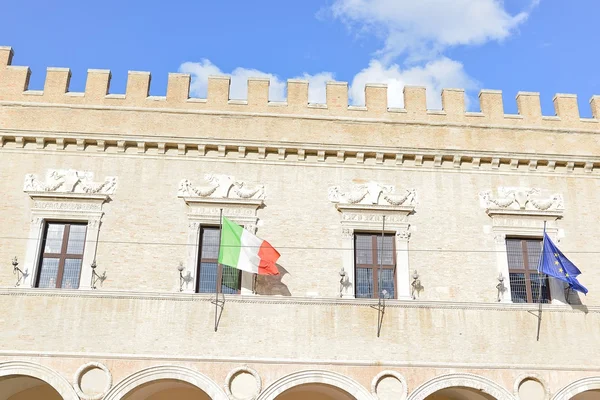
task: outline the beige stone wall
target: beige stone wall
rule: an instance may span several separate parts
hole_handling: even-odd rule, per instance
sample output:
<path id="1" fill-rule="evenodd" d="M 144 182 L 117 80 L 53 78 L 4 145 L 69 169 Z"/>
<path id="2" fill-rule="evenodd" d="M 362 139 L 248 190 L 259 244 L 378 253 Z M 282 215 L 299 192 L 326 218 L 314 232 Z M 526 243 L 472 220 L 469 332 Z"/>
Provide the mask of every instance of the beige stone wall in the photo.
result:
<path id="1" fill-rule="evenodd" d="M 450 366 L 470 368 L 488 367 L 550 369 L 593 369 L 598 355 L 598 312 L 596 308 L 567 310 L 560 306 L 549 307 L 543 314 L 540 339 L 536 342 L 537 319 L 531 312 L 537 311 L 535 306 L 500 305 L 388 304 L 383 322 L 381 338 L 376 338 L 377 312 L 369 306 L 374 303 L 355 300 L 332 301 L 227 297 L 218 332 L 214 333 L 214 308 L 208 295 L 143 296 L 114 293 L 88 292 L 77 295 L 56 290 L 47 294 L 15 289 L 2 291 L 0 296 L 6 323 L 19 328 L 6 332 L 0 348 L 4 353 L 13 350 L 43 353 L 110 354 L 134 354 L 146 357 L 186 357 L 212 359 L 232 357 L 238 360 L 291 361 L 316 361 L 323 363 L 358 365 L 377 363 L 388 365 Z M 577 345 L 586 352 L 574 352 L 571 347 L 556 346 L 568 337 L 577 337 Z"/>
<path id="2" fill-rule="evenodd" d="M 600 290 L 600 273 L 594 268 L 596 224 L 581 224 L 582 220 L 597 221 L 595 178 L 562 174 L 553 176 L 530 173 L 487 173 L 426 168 L 418 169 L 350 168 L 312 163 L 301 166 L 274 162 L 256 163 L 203 158 L 105 154 L 11 149 L 7 146 L 1 150 L 2 164 L 0 184 L 2 213 L 0 259 L 7 262 L 15 256 L 23 260 L 27 243 L 32 202 L 22 188 L 25 174 L 32 173 L 42 176 L 51 168 L 68 168 L 93 171 L 100 180 L 107 176 L 118 176 L 118 187 L 110 202 L 104 206 L 105 214 L 100 230 L 97 260 L 99 271 L 107 270 L 108 279 L 103 284 L 104 290 L 121 290 L 173 292 L 178 290 L 177 264 L 185 260 L 188 224 L 186 203 L 176 195 L 180 179 L 187 178 L 202 185 L 205 173 L 229 174 L 247 182 L 264 184 L 267 192 L 264 208 L 257 212 L 260 222 L 257 234 L 279 249 L 281 256 L 279 264 L 289 271 L 281 278 L 292 296 L 304 296 L 310 291 L 324 297 L 336 297 L 339 291 L 338 273 L 343 261 L 340 214 L 326 196 L 329 187 L 373 180 L 401 188 L 416 188 L 418 195 L 417 211 L 407 219 L 411 226 L 409 257 L 410 267 L 419 271 L 424 288 L 420 300 L 481 301 L 496 301 L 497 265 L 493 234 L 484 231 L 492 222 L 479 203 L 479 192 L 503 186 L 539 187 L 563 193 L 565 206 L 564 217 L 557 224 L 564 234 L 559 246 L 583 272 L 580 280 L 590 291 L 589 297 L 580 296 L 583 303 L 590 305 L 598 304 L 596 293 Z M 0 285 L 12 286 L 16 280 L 9 267 L 0 270 Z"/>

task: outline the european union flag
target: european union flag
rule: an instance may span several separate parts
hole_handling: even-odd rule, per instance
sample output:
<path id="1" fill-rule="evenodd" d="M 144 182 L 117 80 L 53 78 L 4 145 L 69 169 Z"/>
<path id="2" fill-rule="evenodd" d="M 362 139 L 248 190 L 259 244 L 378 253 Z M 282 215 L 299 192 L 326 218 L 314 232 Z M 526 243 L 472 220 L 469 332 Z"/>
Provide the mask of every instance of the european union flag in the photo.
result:
<path id="1" fill-rule="evenodd" d="M 538 268 L 538 272 L 544 273 L 550 276 L 568 283 L 571 288 L 582 293 L 587 294 L 588 290 L 577 281 L 577 276 L 581 274 L 580 270 L 570 261 L 565 256 L 555 245 L 544 231 L 543 249 Z"/>

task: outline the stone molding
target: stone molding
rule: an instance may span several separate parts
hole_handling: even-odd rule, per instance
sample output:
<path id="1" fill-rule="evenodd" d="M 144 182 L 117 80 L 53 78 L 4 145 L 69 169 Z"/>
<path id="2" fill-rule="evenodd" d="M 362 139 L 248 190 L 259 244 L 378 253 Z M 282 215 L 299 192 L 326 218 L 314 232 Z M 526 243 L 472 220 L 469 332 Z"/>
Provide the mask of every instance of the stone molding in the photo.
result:
<path id="1" fill-rule="evenodd" d="M 206 376 L 194 370 L 184 367 L 172 365 L 162 365 L 148 368 L 132 374 L 125 378 L 113 387 L 106 395 L 103 400 L 119 400 L 132 391 L 140 386 L 150 382 L 165 379 L 171 379 L 186 382 L 197 387 L 203 391 L 213 400 L 229 400 L 226 394 L 216 383 Z"/>
<path id="2" fill-rule="evenodd" d="M 108 393 L 112 385 L 112 376 L 108 368 L 104 364 L 96 362 L 89 362 L 79 367 L 74 375 L 73 382 L 73 386 L 77 394 L 81 399 L 88 400 L 97 400 L 102 399 L 104 395 Z M 107 378 L 107 383 L 103 391 L 93 396 L 88 395 L 83 392 L 80 385 L 80 380 L 84 372 L 91 368 L 95 368 L 94 367 L 102 370 L 106 374 Z"/>
<path id="3" fill-rule="evenodd" d="M 586 391 L 595 390 L 600 390 L 600 376 L 595 376 L 581 379 L 574 382 L 568 385 L 557 392 L 551 400 L 570 400 L 575 396 Z"/>
<path id="4" fill-rule="evenodd" d="M 373 378 L 371 385 L 371 393 L 374 399 L 379 399 L 377 392 L 377 386 L 382 379 L 389 376 L 396 378 L 399 381 L 403 388 L 403 397 L 405 400 L 408 396 L 408 387 L 407 382 L 403 375 L 398 372 L 390 370 L 383 370 Z"/>
<path id="5" fill-rule="evenodd" d="M 438 376 L 424 383 L 414 390 L 408 398 L 408 400 L 424 400 L 430 395 L 442 389 L 453 387 L 465 387 L 475 389 L 492 396 L 497 400 L 514 400 L 513 396 L 508 390 L 491 380 L 474 374 L 464 373 L 457 373 L 455 374 L 447 374 Z"/>
<path id="6" fill-rule="evenodd" d="M 468 371 L 479 370 L 511 370 L 528 371 L 532 370 L 554 372 L 558 371 L 573 372 L 581 372 L 598 373 L 598 367 L 587 364 L 572 365 L 546 364 L 523 364 L 490 362 L 486 363 L 425 362 L 416 362 L 407 360 L 401 361 L 381 361 L 375 363 L 371 360 L 363 359 L 328 359 L 306 358 L 242 357 L 225 357 L 196 355 L 190 356 L 159 353 L 142 353 L 130 354 L 99 352 L 44 351 L 43 356 L 47 358 L 66 358 L 87 360 L 91 358 L 107 360 L 129 360 L 133 357 L 137 360 L 168 363 L 188 362 L 220 362 L 240 364 L 267 364 L 298 365 L 313 368 L 318 365 L 324 368 L 332 366 L 357 367 L 418 368 L 441 369 L 454 372 L 462 370 Z M 39 359 L 41 353 L 37 351 L 6 351 L 0 350 L 0 357 L 11 357 Z"/>
<path id="7" fill-rule="evenodd" d="M 340 166 L 340 159 L 344 165 L 362 168 L 368 167 L 366 161 L 372 158 L 376 162 L 373 168 L 413 168 L 417 169 L 498 173 L 566 174 L 581 176 L 594 176 L 600 173 L 600 159 L 593 157 L 550 154 L 511 153 L 468 150 L 433 150 L 410 148 L 368 148 L 351 145 L 329 145 L 314 143 L 296 143 L 272 141 L 268 142 L 222 140 L 211 138 L 194 139 L 153 136 L 138 136 L 122 135 L 123 140 L 116 141 L 113 136 L 91 135 L 80 133 L 58 136 L 53 132 L 48 132 L 42 136 L 0 129 L 0 150 L 11 149 L 26 150 L 29 143 L 37 145 L 30 151 L 67 152 L 103 155 L 111 148 L 120 151 L 110 156 L 150 156 L 156 150 L 155 156 L 196 156 L 210 159 L 229 160 L 237 162 L 246 161 L 285 163 L 293 163 Z M 319 153 L 323 156 L 317 160 L 309 161 L 310 156 L 318 157 Z M 136 148 L 135 154 L 128 152 L 132 148 Z M 471 160 L 479 160 L 475 165 Z M 178 150 L 172 153 L 169 149 Z M 75 147 L 75 143 L 81 144 Z"/>
<path id="8" fill-rule="evenodd" d="M 79 400 L 79 397 L 69 382 L 62 376 L 60 374 L 49 368 L 36 363 L 24 361 L 10 361 L 8 362 L 0 363 L 0 377 L 7 377 L 13 375 L 21 375 L 36 378 L 46 383 L 56 390 L 64 400 Z"/>
<path id="9" fill-rule="evenodd" d="M 550 391 L 548 383 L 539 374 L 533 373 L 525 373 L 518 376 L 515 380 L 513 388 L 513 392 L 516 400 L 530 400 L 526 399 L 520 397 L 519 392 L 519 388 L 522 382 L 526 380 L 531 379 L 539 382 L 543 386 L 545 394 L 544 396 L 544 400 L 550 400 Z"/>
<path id="10" fill-rule="evenodd" d="M 258 396 L 257 400 L 274 400 L 279 395 L 287 390 L 300 385 L 313 383 L 329 385 L 342 390 L 353 396 L 357 400 L 373 400 L 372 396 L 365 388 L 353 379 L 338 373 L 324 370 L 304 370 L 290 374 L 279 379 L 272 383 Z"/>
<path id="11" fill-rule="evenodd" d="M 479 195 L 480 205 L 491 219 L 491 226 L 485 226 L 483 231 L 493 235 L 496 256 L 497 272 L 504 277 L 505 290 L 500 296 L 500 301 L 510 303 L 512 301 L 506 243 L 506 237 L 542 237 L 545 223 L 546 221 L 546 232 L 553 240 L 558 241 L 563 232 L 559 230 L 557 221 L 563 216 L 564 204 L 561 193 L 550 193 L 549 191 L 536 188 L 512 187 L 498 187 L 498 196 L 494 196 L 491 190 L 482 191 Z M 549 278 L 551 296 L 553 304 L 566 304 L 565 294 L 561 282 L 553 278 Z"/>
<path id="12" fill-rule="evenodd" d="M 200 302 L 209 302 L 214 301 L 214 294 L 207 294 L 171 292 L 156 293 L 152 292 L 112 291 L 105 290 L 99 291 L 83 291 L 64 289 L 37 289 L 9 288 L 0 288 L 0 296 L 22 296 L 45 297 L 78 298 L 88 298 L 95 299 L 99 298 L 136 300 L 145 301 L 150 300 Z M 424 301 L 415 302 L 411 300 L 400 300 L 388 299 L 386 303 L 386 308 L 448 309 L 465 310 L 479 310 L 505 312 L 526 311 L 538 311 L 540 307 L 536 304 L 522 303 L 480 303 Z M 369 307 L 377 304 L 377 299 L 342 299 L 335 297 L 326 298 L 263 296 L 225 295 L 227 302 L 236 303 L 251 303 L 266 304 L 320 306 Z M 600 306 L 588 306 L 543 304 L 543 312 L 580 313 L 600 313 Z"/>
<path id="13" fill-rule="evenodd" d="M 250 374 L 254 377 L 256 384 L 257 390 L 257 394 L 246 400 L 255 400 L 260 394 L 262 390 L 262 381 L 260 376 L 257 371 L 253 369 L 246 366 L 242 366 L 234 369 L 229 372 L 225 380 L 224 388 L 227 395 L 231 400 L 239 400 L 233 394 L 231 390 L 231 384 L 233 379 L 237 374 L 245 372 Z"/>
<path id="14" fill-rule="evenodd" d="M 350 185 L 348 189 L 344 190 L 338 185 L 328 187 L 328 198 L 340 213 L 342 246 L 346 250 L 343 254 L 342 267 L 346 274 L 340 284 L 339 294 L 343 298 L 355 298 L 354 236 L 356 231 L 381 232 L 383 227 L 387 233 L 393 232 L 395 237 L 396 283 L 396 298 L 403 299 L 410 299 L 408 244 L 410 236 L 408 217 L 414 210 L 417 203 L 417 194 L 415 189 L 404 189 L 397 195 L 395 186 L 382 184 L 372 181 L 364 184 Z"/>

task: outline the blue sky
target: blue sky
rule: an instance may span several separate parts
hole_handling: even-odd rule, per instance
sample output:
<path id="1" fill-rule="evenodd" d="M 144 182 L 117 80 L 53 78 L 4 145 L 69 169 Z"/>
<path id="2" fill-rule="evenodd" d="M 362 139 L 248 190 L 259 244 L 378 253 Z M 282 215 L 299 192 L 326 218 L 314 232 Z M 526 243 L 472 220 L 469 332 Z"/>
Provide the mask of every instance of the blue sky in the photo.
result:
<path id="1" fill-rule="evenodd" d="M 565 1 L 557 0 L 363 0 L 244 1 L 232 0 L 210 1 L 122 1 L 108 0 L 101 2 L 31 0 L 27 2 L 5 2 L 0 27 L 0 45 L 12 46 L 15 51 L 14 65 L 29 65 L 32 70 L 30 89 L 42 89 L 46 66 L 70 67 L 72 71 L 71 91 L 83 91 L 88 67 L 112 69 L 111 93 L 124 93 L 128 69 L 152 71 L 151 95 L 165 95 L 168 72 L 184 71 L 192 74 L 192 96 L 204 97 L 206 76 L 217 73 L 233 74 L 232 97 L 244 97 L 244 81 L 247 76 L 267 76 L 271 78 L 271 99 L 278 100 L 285 96 L 285 79 L 302 77 L 311 80 L 311 101 L 322 101 L 325 81 L 335 79 L 349 82 L 351 102 L 361 104 L 364 82 L 386 82 L 390 88 L 390 106 L 402 106 L 401 91 L 404 84 L 426 85 L 429 90 L 428 103 L 431 108 L 439 107 L 439 90 L 443 87 L 467 87 L 470 110 L 478 110 L 477 92 L 482 88 L 503 90 L 506 112 L 516 113 L 515 95 L 519 91 L 541 91 L 543 114 L 553 115 L 552 96 L 556 93 L 577 93 L 582 116 L 591 116 L 588 100 L 594 94 L 600 94 L 599 51 L 596 36 L 600 3 L 592 0 Z"/>

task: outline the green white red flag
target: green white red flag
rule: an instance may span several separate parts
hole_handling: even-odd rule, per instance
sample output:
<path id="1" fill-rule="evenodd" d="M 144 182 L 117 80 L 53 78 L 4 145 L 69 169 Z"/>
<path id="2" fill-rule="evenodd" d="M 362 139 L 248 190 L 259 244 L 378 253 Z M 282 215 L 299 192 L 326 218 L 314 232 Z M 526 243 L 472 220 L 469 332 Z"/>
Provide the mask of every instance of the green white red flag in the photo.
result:
<path id="1" fill-rule="evenodd" d="M 279 273 L 276 262 L 280 255 L 268 242 L 261 239 L 246 230 L 241 226 L 224 217 L 222 219 L 221 238 L 218 261 L 221 264 L 225 265 L 245 271 L 262 275 L 278 275 Z"/>

